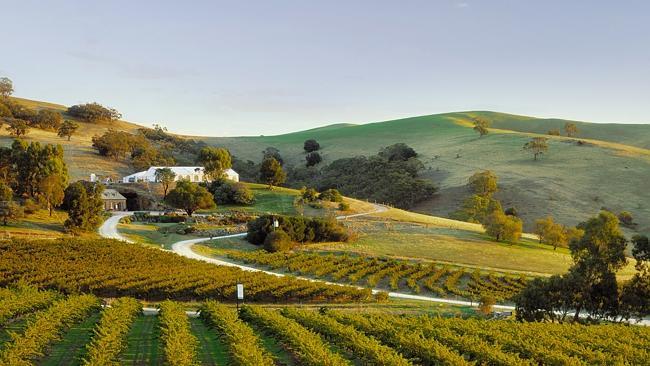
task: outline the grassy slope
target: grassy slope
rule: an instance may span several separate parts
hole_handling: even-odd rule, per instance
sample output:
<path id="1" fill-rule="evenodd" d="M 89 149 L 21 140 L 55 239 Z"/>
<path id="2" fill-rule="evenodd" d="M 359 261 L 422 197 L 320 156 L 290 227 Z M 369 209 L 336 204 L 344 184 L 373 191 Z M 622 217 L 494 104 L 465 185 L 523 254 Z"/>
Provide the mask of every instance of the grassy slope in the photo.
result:
<path id="1" fill-rule="evenodd" d="M 382 147 L 397 142 L 404 142 L 414 147 L 427 167 L 424 176 L 436 182 L 441 189 L 438 197 L 417 207 L 418 211 L 444 216 L 455 210 L 468 193 L 464 187 L 467 179 L 473 172 L 483 169 L 493 169 L 500 178 L 502 190 L 498 195 L 506 207 L 515 206 L 523 216 L 529 230 L 534 219 L 550 214 L 567 224 L 576 224 L 604 207 L 617 211 L 625 209 L 631 211 L 639 223 L 640 232 L 650 232 L 650 191 L 645 188 L 650 170 L 650 150 L 617 144 L 630 141 L 633 136 L 650 136 L 649 126 L 632 127 L 643 132 L 631 132 L 611 143 L 598 142 L 581 146 L 564 137 L 551 137 L 549 152 L 540 161 L 534 162 L 532 156 L 523 151 L 522 147 L 531 137 L 531 133 L 515 133 L 511 131 L 495 130 L 482 139 L 466 124 L 473 113 L 450 113 L 360 125 L 339 125 L 276 136 L 205 138 L 205 142 L 226 147 L 239 157 L 256 161 L 260 160 L 260 151 L 266 146 L 276 146 L 288 161 L 297 163 L 303 160 L 302 143 L 306 138 L 315 138 L 321 143 L 323 156 L 326 163 L 338 158 L 374 154 Z M 490 114 L 495 126 L 505 123 L 512 123 L 512 115 Z M 601 124 L 589 124 L 589 128 L 578 126 L 584 130 L 596 131 Z"/>
<path id="2" fill-rule="evenodd" d="M 32 128 L 24 139 L 28 142 L 35 141 L 43 143 L 61 144 L 64 148 L 66 161 L 72 180 L 81 179 L 87 179 L 90 173 L 117 178 L 131 173 L 132 169 L 127 164 L 99 156 L 93 148 L 91 139 L 95 135 L 100 135 L 110 128 L 127 131 L 133 131 L 142 126 L 120 120 L 111 124 L 93 124 L 80 121 L 68 116 L 63 118 L 74 120 L 81 126 L 76 135 L 72 137 L 71 141 L 58 137 L 55 131 L 48 131 Z M 36 101 L 20 98 L 12 98 L 30 108 L 37 109 L 49 109 L 63 112 L 68 108 L 62 105 Z M 13 140 L 3 126 L 0 130 L 0 146 L 10 146 Z"/>

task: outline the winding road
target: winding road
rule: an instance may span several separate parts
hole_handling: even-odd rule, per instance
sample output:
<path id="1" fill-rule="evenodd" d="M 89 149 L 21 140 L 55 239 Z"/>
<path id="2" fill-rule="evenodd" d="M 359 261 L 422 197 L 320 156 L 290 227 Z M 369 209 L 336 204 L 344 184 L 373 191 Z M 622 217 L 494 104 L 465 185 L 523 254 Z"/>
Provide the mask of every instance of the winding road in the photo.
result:
<path id="1" fill-rule="evenodd" d="M 281 277 L 285 276 L 285 274 L 239 264 L 215 258 L 202 255 L 193 251 L 192 248 L 195 244 L 207 241 L 229 238 L 243 237 L 247 233 L 240 233 L 210 238 L 208 237 L 185 240 L 177 242 L 172 245 L 172 252 L 185 257 L 217 265 L 236 267 L 246 271 L 256 272 L 260 272 L 275 276 Z M 120 240 L 132 243 L 132 241 L 122 236 L 116 228 L 121 218 L 132 215 L 130 212 L 115 212 L 110 218 L 105 221 L 99 229 L 100 236 L 107 238 Z M 433 302 L 465 306 L 478 306 L 476 302 L 418 295 L 398 292 L 387 292 L 388 296 L 392 298 Z M 374 204 L 374 210 L 368 212 L 336 217 L 339 220 L 350 218 L 370 215 L 388 210 L 385 206 Z M 365 289 L 364 287 L 351 285 L 346 283 L 340 283 L 305 277 L 290 275 L 295 278 L 318 283 L 355 287 L 361 289 Z M 494 305 L 494 309 L 510 311 L 514 310 L 514 306 L 502 305 Z M 387 291 L 376 288 L 371 290 L 373 294 Z"/>

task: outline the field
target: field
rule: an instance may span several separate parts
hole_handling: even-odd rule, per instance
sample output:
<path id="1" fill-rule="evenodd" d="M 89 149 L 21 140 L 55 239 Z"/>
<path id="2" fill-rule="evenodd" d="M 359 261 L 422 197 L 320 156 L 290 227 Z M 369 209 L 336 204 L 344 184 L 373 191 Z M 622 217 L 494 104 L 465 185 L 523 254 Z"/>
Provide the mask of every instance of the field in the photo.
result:
<path id="1" fill-rule="evenodd" d="M 17 238 L 39 239 L 40 238 L 57 238 L 65 236 L 63 224 L 67 217 L 66 212 L 54 211 L 52 217 L 47 210 L 38 210 L 32 214 L 28 214 L 23 218 L 17 221 L 9 221 L 7 226 L 0 225 L 0 238 L 4 239 Z"/>
<path id="2" fill-rule="evenodd" d="M 158 304 L 156 310 L 143 310 L 137 301 L 127 298 L 113 300 L 110 308 L 99 308 L 100 299 L 85 294 L 53 298 L 49 303 L 37 307 L 31 306 L 33 297 L 40 296 L 32 291 L 2 289 L 4 298 L 0 298 L 0 310 L 7 310 L 6 297 L 19 298 L 24 305 L 20 313 L 13 312 L 1 325 L 13 328 L 16 333 L 12 339 L 0 338 L 0 359 L 1 363 L 34 362 L 40 365 L 80 365 L 84 363 L 113 362 L 125 365 L 184 364 L 205 365 L 323 365 L 348 365 L 371 364 L 396 365 L 429 365 L 436 364 L 459 365 L 485 364 L 494 365 L 581 364 L 600 365 L 618 364 L 641 365 L 650 357 L 650 328 L 608 324 L 588 326 L 572 324 L 520 323 L 510 320 L 487 320 L 475 314 L 462 318 L 445 316 L 443 312 L 435 311 L 429 314 L 404 312 L 390 307 L 370 309 L 361 313 L 356 308 L 328 307 L 319 308 L 291 306 L 269 307 L 244 305 L 238 313 L 234 306 L 210 301 L 199 305 L 200 313 L 188 312 L 185 304 L 167 301 Z M 48 328 L 43 328 L 45 319 L 50 321 Z"/>

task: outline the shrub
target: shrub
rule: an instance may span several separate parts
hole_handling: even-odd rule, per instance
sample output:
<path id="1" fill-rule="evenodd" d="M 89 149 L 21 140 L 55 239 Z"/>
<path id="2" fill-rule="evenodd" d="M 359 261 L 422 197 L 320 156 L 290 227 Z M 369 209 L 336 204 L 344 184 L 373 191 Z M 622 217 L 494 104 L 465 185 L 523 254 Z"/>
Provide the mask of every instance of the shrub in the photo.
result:
<path id="1" fill-rule="evenodd" d="M 41 207 L 37 202 L 32 199 L 28 198 L 29 199 L 25 199 L 22 205 L 24 213 L 29 215 L 34 213 L 38 211 Z"/>
<path id="2" fill-rule="evenodd" d="M 556 136 L 560 136 L 560 134 L 561 134 L 559 129 L 552 129 L 548 131 L 548 135 Z"/>
<path id="3" fill-rule="evenodd" d="M 489 315 L 492 311 L 493 306 L 496 304 L 496 299 L 491 295 L 482 295 L 480 299 L 479 309 L 479 313 L 480 312 L 485 315 Z"/>
<path id="4" fill-rule="evenodd" d="M 318 191 L 313 188 L 309 188 L 303 187 L 301 190 L 301 195 L 304 201 L 307 202 L 312 202 L 316 201 L 319 197 Z"/>
<path id="5" fill-rule="evenodd" d="M 507 209 L 503 212 L 508 216 L 512 216 L 519 217 L 517 209 L 515 207 L 511 207 Z"/>
<path id="6" fill-rule="evenodd" d="M 317 209 L 321 209 L 323 208 L 323 204 L 320 202 L 310 202 L 309 205 L 312 208 Z"/>
<path id="7" fill-rule="evenodd" d="M 263 244 L 265 249 L 269 252 L 282 252 L 290 250 L 293 248 L 293 242 L 288 234 L 281 230 L 277 230 L 271 232 L 267 234 Z"/>
<path id="8" fill-rule="evenodd" d="M 350 210 L 350 205 L 348 203 L 344 202 L 340 202 L 338 208 L 342 211 L 346 211 Z"/>
<path id="9" fill-rule="evenodd" d="M 328 189 L 319 194 L 319 199 L 323 200 L 324 201 L 337 202 L 341 202 L 343 201 L 343 197 L 339 191 L 335 189 Z"/>

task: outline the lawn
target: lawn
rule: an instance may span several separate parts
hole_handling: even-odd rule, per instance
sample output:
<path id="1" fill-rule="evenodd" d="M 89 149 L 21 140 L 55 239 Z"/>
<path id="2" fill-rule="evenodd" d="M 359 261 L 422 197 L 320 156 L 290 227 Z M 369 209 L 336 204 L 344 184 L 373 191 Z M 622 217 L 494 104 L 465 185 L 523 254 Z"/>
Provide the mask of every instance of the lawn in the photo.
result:
<path id="1" fill-rule="evenodd" d="M 166 234 L 158 230 L 161 227 L 175 226 L 177 224 L 155 223 L 146 223 L 148 224 L 133 222 L 135 223 L 128 224 L 120 223 L 118 226 L 118 231 L 125 237 L 135 242 L 147 245 L 170 250 L 173 244 L 179 241 L 196 238 L 196 236 L 173 233 Z"/>

